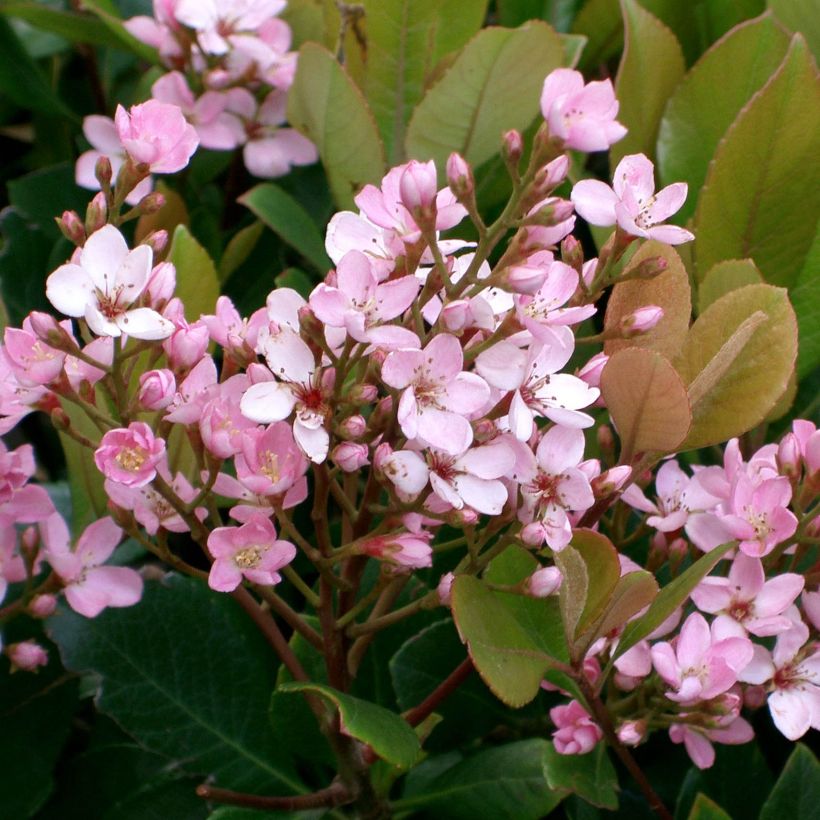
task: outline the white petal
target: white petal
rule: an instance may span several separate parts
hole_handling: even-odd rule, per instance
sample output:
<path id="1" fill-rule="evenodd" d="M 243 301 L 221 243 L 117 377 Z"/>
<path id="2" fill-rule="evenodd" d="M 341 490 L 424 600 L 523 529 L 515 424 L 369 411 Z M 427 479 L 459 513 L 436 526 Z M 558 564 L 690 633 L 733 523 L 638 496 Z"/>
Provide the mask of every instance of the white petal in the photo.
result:
<path id="1" fill-rule="evenodd" d="M 126 312 L 115 320 L 117 325 L 123 333 L 138 339 L 147 340 L 158 340 L 168 338 L 175 330 L 173 323 L 163 317 L 157 312 L 149 308 L 137 308 Z"/>
<path id="2" fill-rule="evenodd" d="M 276 382 L 260 382 L 250 387 L 245 393 L 240 402 L 240 410 L 245 417 L 253 421 L 266 424 L 275 421 L 283 420 L 289 416 L 296 402 L 296 398 L 288 385 Z"/>
<path id="3" fill-rule="evenodd" d="M 130 253 L 127 244 L 121 233 L 113 225 L 106 225 L 91 235 L 82 249 L 80 258 L 81 264 L 96 287 L 104 293 L 110 293 L 114 282 L 115 274 Z"/>
<path id="4" fill-rule="evenodd" d="M 67 316 L 76 317 L 82 317 L 88 304 L 97 300 L 93 297 L 93 284 L 83 267 L 73 264 L 67 264 L 59 267 L 49 276 L 46 285 L 46 293 L 47 297 L 57 310 Z"/>

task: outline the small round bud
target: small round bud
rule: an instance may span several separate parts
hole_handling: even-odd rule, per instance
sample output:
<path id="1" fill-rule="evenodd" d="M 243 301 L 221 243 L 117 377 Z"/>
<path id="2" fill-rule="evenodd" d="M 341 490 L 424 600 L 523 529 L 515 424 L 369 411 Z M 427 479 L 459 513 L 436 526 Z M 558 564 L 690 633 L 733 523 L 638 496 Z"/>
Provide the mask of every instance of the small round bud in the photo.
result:
<path id="1" fill-rule="evenodd" d="M 142 407 L 148 410 L 159 410 L 164 409 L 172 403 L 176 392 L 176 380 L 173 372 L 167 369 L 158 369 L 145 372 L 139 378 L 139 400 Z"/>
<path id="2" fill-rule="evenodd" d="M 619 726 L 617 733 L 619 739 L 625 746 L 637 746 L 645 738 L 647 730 L 645 721 L 626 721 Z"/>
<path id="3" fill-rule="evenodd" d="M 107 156 L 101 155 L 97 160 L 95 166 L 95 176 L 104 192 L 110 187 L 113 176 L 113 172 L 111 162 Z"/>
<path id="4" fill-rule="evenodd" d="M 527 580 L 526 585 L 526 592 L 531 596 L 537 598 L 545 598 L 557 592 L 560 587 L 563 580 L 562 572 L 556 567 L 542 567 L 534 572 Z"/>
<path id="5" fill-rule="evenodd" d="M 86 230 L 77 213 L 73 211 L 64 211 L 60 218 L 55 218 L 56 223 L 62 234 L 73 244 L 79 246 L 83 245 L 86 240 Z"/>
<path id="6" fill-rule="evenodd" d="M 47 665 L 48 661 L 48 655 L 45 649 L 39 644 L 32 640 L 28 640 L 22 642 L 11 644 L 5 648 L 5 652 L 11 661 L 12 671 L 35 671 L 38 667 Z"/>
<path id="7" fill-rule="evenodd" d="M 85 229 L 89 235 L 99 230 L 106 224 L 108 215 L 108 209 L 106 195 L 102 192 L 98 192 L 92 199 L 87 208 L 85 220 Z"/>
<path id="8" fill-rule="evenodd" d="M 166 199 L 164 195 L 158 191 L 154 191 L 143 197 L 135 207 L 135 210 L 142 215 L 151 215 L 156 213 L 162 209 L 166 203 Z"/>
<path id="9" fill-rule="evenodd" d="M 367 428 L 367 420 L 361 415 L 357 414 L 346 418 L 339 424 L 339 433 L 346 438 L 352 439 L 356 439 L 362 436 L 365 432 Z"/>
<path id="10" fill-rule="evenodd" d="M 800 445 L 799 441 L 793 432 L 789 432 L 783 438 L 778 446 L 777 457 L 777 461 L 779 469 L 782 474 L 791 478 L 795 478 L 800 475 L 801 467 L 801 458 Z"/>
<path id="11" fill-rule="evenodd" d="M 628 273 L 628 279 L 642 279 L 644 280 L 651 279 L 666 271 L 668 267 L 668 261 L 662 257 L 651 257 L 644 260 Z"/>
<path id="12" fill-rule="evenodd" d="M 624 338 L 629 338 L 649 332 L 660 322 L 664 315 L 664 309 L 655 305 L 649 305 L 638 309 L 632 313 L 621 318 L 619 325 L 619 330 Z"/>
<path id="13" fill-rule="evenodd" d="M 32 617 L 44 619 L 50 616 L 56 610 L 57 600 L 54 595 L 46 594 L 42 594 L 34 597 L 30 602 L 28 606 L 28 612 Z"/>
<path id="14" fill-rule="evenodd" d="M 435 165 L 432 161 L 425 163 L 414 160 L 410 160 L 405 167 L 399 179 L 399 192 L 402 203 L 414 216 L 418 213 L 429 218 L 435 211 L 435 206 L 437 190 L 437 181 Z"/>
<path id="15" fill-rule="evenodd" d="M 446 169 L 448 184 L 455 196 L 460 200 L 473 196 L 475 189 L 475 183 L 473 173 L 471 167 L 461 155 L 455 152 L 450 154 L 446 165 Z"/>
<path id="16" fill-rule="evenodd" d="M 519 164 L 523 153 L 523 141 L 521 133 L 514 129 L 504 133 L 502 139 L 502 155 L 506 164 L 510 167 L 517 170 Z"/>
<path id="17" fill-rule="evenodd" d="M 352 473 L 369 463 L 368 454 L 368 448 L 365 444 L 347 441 L 339 444 L 332 450 L 330 456 L 332 461 L 343 471 L 347 473 Z"/>
<path id="18" fill-rule="evenodd" d="M 583 248 L 580 242 L 574 236 L 570 234 L 563 239 L 560 245 L 562 262 L 575 269 L 579 274 L 582 272 L 584 259 Z"/>
<path id="19" fill-rule="evenodd" d="M 354 386 L 348 393 L 348 400 L 354 404 L 370 404 L 374 402 L 378 396 L 378 389 L 375 384 L 363 383 Z"/>
<path id="20" fill-rule="evenodd" d="M 591 488 L 596 499 L 608 498 L 622 488 L 631 475 L 632 470 L 630 466 L 626 465 L 619 465 L 608 470 L 591 480 Z"/>
<path id="21" fill-rule="evenodd" d="M 151 248 L 155 256 L 161 255 L 165 250 L 167 246 L 169 237 L 167 230 L 162 229 L 153 231 L 143 238 L 140 244 L 146 245 Z"/>

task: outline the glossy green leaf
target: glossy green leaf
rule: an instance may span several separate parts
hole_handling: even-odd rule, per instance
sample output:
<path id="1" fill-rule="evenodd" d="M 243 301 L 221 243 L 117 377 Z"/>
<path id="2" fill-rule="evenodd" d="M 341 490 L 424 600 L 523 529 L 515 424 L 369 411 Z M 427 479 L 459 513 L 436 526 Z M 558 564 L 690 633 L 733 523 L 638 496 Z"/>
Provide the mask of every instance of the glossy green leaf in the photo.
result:
<path id="1" fill-rule="evenodd" d="M 35 2 L 8 2 L 0 5 L 0 14 L 23 20 L 40 30 L 50 32 L 73 42 L 86 43 L 105 46 L 117 41 L 104 24 L 95 18 L 88 15 L 83 15 Z"/>
<path id="2" fill-rule="evenodd" d="M 139 605 L 122 609 L 108 609 L 93 620 L 64 609 L 49 620 L 49 631 L 59 646 L 65 666 L 74 671 L 91 671 L 100 677 L 96 705 L 139 741 L 146 749 L 180 760 L 181 770 L 202 776 L 213 775 L 216 786 L 267 793 L 291 793 L 305 791 L 292 769 L 287 750 L 279 745 L 265 717 L 277 666 L 269 647 L 249 617 L 229 596 L 211 591 L 201 582 L 169 574 L 162 582 L 148 582 Z"/>
<path id="3" fill-rule="evenodd" d="M 795 285 L 790 292 L 790 299 L 794 307 L 798 324 L 799 343 L 797 365 L 797 377 L 802 380 L 820 365 L 820 231 L 818 231 Z"/>
<path id="4" fill-rule="evenodd" d="M 799 742 L 795 747 L 773 789 L 760 812 L 760 820 L 781 820 L 785 818 L 806 818 L 814 816 L 820 803 L 820 762 L 807 746 Z"/>
<path id="5" fill-rule="evenodd" d="M 538 694 L 545 671 L 552 665 L 554 658 L 543 646 L 541 636 L 534 630 L 528 630 L 514 611 L 507 607 L 502 596 L 510 599 L 524 597 L 492 592 L 478 579 L 471 576 L 458 576 L 452 585 L 452 610 L 462 641 L 467 643 L 470 656 L 483 680 L 499 699 L 513 707 L 520 707 L 532 700 Z M 545 619 L 550 618 L 550 603 L 546 599 L 541 610 Z"/>
<path id="6" fill-rule="evenodd" d="M 795 283 L 815 236 L 816 220 L 806 216 L 820 212 L 820 165 L 817 161 L 816 133 L 820 130 L 820 81 L 806 44 L 800 35 L 795 35 L 785 59 L 775 74 L 751 100 L 728 130 L 716 152 L 699 199 L 695 219 L 695 256 L 698 278 L 702 278 L 712 265 L 724 259 L 752 258 L 769 283 L 788 287 Z"/>
<path id="7" fill-rule="evenodd" d="M 731 818 L 719 805 L 702 793 L 698 793 L 687 820 L 731 820 Z"/>
<path id="8" fill-rule="evenodd" d="M 638 279 L 620 282 L 611 291 L 608 299 L 604 326 L 605 330 L 617 331 L 620 321 L 641 307 L 655 305 L 663 308 L 664 314 L 658 324 L 648 332 L 629 339 L 612 339 L 605 342 L 605 352 L 610 355 L 618 350 L 630 347 L 636 347 L 652 349 L 671 360 L 679 353 L 688 332 L 691 309 L 691 291 L 688 275 L 676 250 L 670 246 L 651 240 L 644 243 L 632 257 L 624 269 L 622 276 L 627 278 L 638 265 L 653 258 L 662 260 L 668 265 L 664 272 L 648 280 Z"/>
<path id="9" fill-rule="evenodd" d="M 533 19 L 541 19 L 549 23 L 559 32 L 565 32 L 569 30 L 575 16 L 584 4 L 584 0 L 497 0 L 498 15 L 499 23 L 506 27 L 515 27 Z"/>
<path id="10" fill-rule="evenodd" d="M 767 0 L 767 4 L 778 20 L 792 32 L 799 32 L 804 35 L 814 55 L 816 60 L 820 60 L 820 18 L 815 0 Z"/>
<path id="11" fill-rule="evenodd" d="M 795 315 L 784 289 L 762 284 L 748 286 L 730 292 L 711 304 L 692 326 L 680 356 L 674 364 L 687 387 L 694 421 L 685 442 L 685 448 L 698 448 L 740 435 L 760 423 L 772 409 L 786 390 L 794 367 L 797 351 L 797 327 Z"/>
<path id="12" fill-rule="evenodd" d="M 751 284 L 758 284 L 762 282 L 762 276 L 752 260 L 728 260 L 718 263 L 708 271 L 698 287 L 698 314 L 703 313 L 707 307 L 729 292 Z"/>
<path id="13" fill-rule="evenodd" d="M 463 47 L 482 25 L 486 12 L 487 0 L 365 0 L 368 59 L 365 86 L 368 100 L 381 132 L 390 165 L 402 161 L 405 132 L 412 110 L 421 98 L 429 77 L 442 57 Z"/>
<path id="14" fill-rule="evenodd" d="M 176 267 L 176 286 L 175 295 L 181 299 L 185 307 L 186 318 L 190 321 L 196 321 L 200 315 L 213 313 L 220 289 L 219 280 L 214 263 L 208 253 L 193 236 L 185 225 L 178 225 L 174 232 L 167 259 Z"/>
<path id="15" fill-rule="evenodd" d="M 416 762 L 420 752 L 419 741 L 414 731 L 400 716 L 381 706 L 338 691 L 324 684 L 292 681 L 280 685 L 276 691 L 283 694 L 308 692 L 320 696 L 338 710 L 345 731 L 351 736 L 371 746 L 375 753 L 384 760 L 401 768 L 409 768 Z"/>
<path id="16" fill-rule="evenodd" d="M 687 435 L 691 422 L 691 415 L 684 382 L 667 359 L 654 351 L 647 349 L 632 347 L 616 351 L 609 359 L 601 374 L 601 391 L 621 440 L 621 461 L 627 464 L 636 454 L 648 452 L 669 453 L 675 451 Z"/>
<path id="17" fill-rule="evenodd" d="M 588 803 L 605 809 L 614 810 L 618 808 L 618 778 L 604 743 L 598 744 L 595 750 L 583 755 L 563 755 L 556 752 L 552 743 L 547 743 L 542 760 L 544 775 L 549 787 L 556 791 L 576 794 Z"/>
<path id="18" fill-rule="evenodd" d="M 619 656 L 652 633 L 679 607 L 685 603 L 691 591 L 716 565 L 734 545 L 733 541 L 714 549 L 702 556 L 675 579 L 661 589 L 645 614 L 626 626 L 619 641 L 615 657 Z"/>
<path id="19" fill-rule="evenodd" d="M 524 130 L 538 113 L 540 94 L 545 76 L 564 61 L 564 47 L 558 35 L 545 23 L 534 21 L 516 29 L 486 28 L 470 41 L 441 80 L 428 91 L 413 113 L 407 130 L 406 145 L 408 156 L 421 160 L 434 159 L 441 174 L 450 152 L 457 151 L 476 166 L 498 153 L 503 132 L 513 128 Z"/>
<path id="20" fill-rule="evenodd" d="M 373 116 L 362 95 L 345 70 L 327 50 L 315 43 L 307 43 L 300 49 L 298 67 L 288 98 L 288 118 L 291 124 L 315 144 L 327 173 L 330 186 L 337 204 L 342 208 L 351 206 L 356 192 L 367 183 L 380 183 L 385 167 L 384 151 Z"/>
<path id="21" fill-rule="evenodd" d="M 160 59 L 157 50 L 139 40 L 126 30 L 115 6 L 102 0 L 81 0 L 80 8 L 94 14 L 118 41 L 120 47 L 134 54 L 144 61 L 153 64 L 160 64 Z"/>
<path id="22" fill-rule="evenodd" d="M 565 53 L 564 62 L 567 67 L 575 68 L 580 61 L 583 52 L 587 43 L 587 39 L 585 36 L 576 34 L 561 34 L 559 35 L 564 46 Z"/>
<path id="23" fill-rule="evenodd" d="M 240 229 L 228 242 L 220 260 L 218 271 L 219 280 L 222 284 L 227 281 L 235 270 L 247 261 L 257 244 L 264 230 L 264 224 L 258 220 L 245 227 Z"/>
<path id="24" fill-rule="evenodd" d="M 322 0 L 289 0 L 286 8 L 281 12 L 281 18 L 286 21 L 291 28 L 293 40 L 292 48 L 297 49 L 306 41 L 323 42 L 325 31 L 323 4 Z"/>
<path id="25" fill-rule="evenodd" d="M 657 156 L 659 174 L 663 185 L 679 181 L 689 183 L 689 196 L 674 220 L 683 225 L 695 212 L 698 196 L 706 178 L 709 165 L 722 137 L 754 93 L 761 88 L 780 64 L 788 48 L 788 37 L 769 15 L 740 25 L 712 46 L 694 66 L 677 88 L 666 106 L 658 133 Z"/>
<path id="26" fill-rule="evenodd" d="M 625 34 L 625 44 L 615 84 L 616 95 L 620 103 L 618 120 L 629 129 L 627 135 L 610 149 L 610 161 L 613 168 L 624 155 L 642 153 L 654 160 L 658 129 L 664 108 L 672 93 L 683 77 L 685 70 L 684 58 L 675 35 L 662 23 L 634 0 L 622 0 Z"/>
<path id="27" fill-rule="evenodd" d="M 295 199 L 280 187 L 271 183 L 263 183 L 253 188 L 238 198 L 238 202 L 249 209 L 284 241 L 297 250 L 323 275 L 331 268 L 332 264 L 325 251 L 324 239 L 313 219 Z"/>
<path id="28" fill-rule="evenodd" d="M 548 741 L 540 738 L 531 738 L 482 750 L 444 769 L 442 773 L 428 781 L 420 782 L 418 790 L 408 791 L 403 798 L 393 803 L 393 813 L 425 809 L 425 816 L 434 817 L 438 820 L 476 820 L 481 817 L 496 820 L 536 820 L 547 815 L 558 805 L 563 795 L 550 789 L 545 780 L 541 763 Z"/>
<path id="29" fill-rule="evenodd" d="M 134 231 L 134 242 L 138 243 L 153 232 L 159 230 L 165 230 L 169 236 L 173 236 L 177 226 L 181 224 L 189 227 L 190 219 L 187 206 L 182 196 L 176 191 L 161 181 L 156 184 L 155 190 L 165 198 L 165 202 L 162 208 L 153 213 L 144 215 L 138 218 Z"/>

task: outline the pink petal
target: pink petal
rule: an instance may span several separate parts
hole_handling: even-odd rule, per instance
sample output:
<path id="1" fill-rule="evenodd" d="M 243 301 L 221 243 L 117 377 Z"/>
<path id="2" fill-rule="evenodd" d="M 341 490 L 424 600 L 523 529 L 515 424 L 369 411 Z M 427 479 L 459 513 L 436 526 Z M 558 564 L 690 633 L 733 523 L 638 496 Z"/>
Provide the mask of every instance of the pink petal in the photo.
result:
<path id="1" fill-rule="evenodd" d="M 561 473 L 568 467 L 577 465 L 583 457 L 585 442 L 584 435 L 579 429 L 556 426 L 547 431 L 540 441 L 536 453 L 536 457 L 539 465 L 547 474 L 556 475 Z"/>
<path id="2" fill-rule="evenodd" d="M 116 319 L 116 323 L 123 333 L 137 339 L 146 340 L 158 340 L 168 338 L 175 330 L 173 323 L 163 317 L 157 312 L 149 308 L 137 308 L 128 311 Z"/>
<path id="3" fill-rule="evenodd" d="M 812 701 L 803 690 L 799 689 L 777 690 L 769 696 L 768 703 L 773 722 L 780 732 L 788 739 L 794 741 L 800 738 L 811 728 L 812 720 Z"/>
<path id="4" fill-rule="evenodd" d="M 711 634 L 706 620 L 699 613 L 694 613 L 687 618 L 681 630 L 676 648 L 679 665 L 684 668 L 698 667 L 711 644 Z"/>
<path id="5" fill-rule="evenodd" d="M 618 202 L 618 198 L 613 189 L 602 182 L 597 180 L 581 180 L 573 187 L 570 198 L 574 205 L 577 213 L 592 225 L 601 226 L 613 226 L 616 221 L 615 208 Z"/>
<path id="6" fill-rule="evenodd" d="M 467 415 L 480 409 L 486 404 L 490 397 L 490 389 L 486 382 L 478 375 L 468 372 L 460 372 L 444 389 L 439 395 L 439 402 L 442 407 L 453 412 Z"/>
<path id="7" fill-rule="evenodd" d="M 636 199 L 646 202 L 655 192 L 654 173 L 654 167 L 651 161 L 643 154 L 625 155 L 618 164 L 613 175 L 613 189 L 620 199 L 624 199 L 624 193 L 630 188 Z"/>
<path id="8" fill-rule="evenodd" d="M 76 547 L 76 552 L 81 558 L 85 566 L 96 566 L 105 562 L 111 555 L 121 540 L 123 534 L 121 528 L 109 517 L 105 517 L 89 525 L 84 531 L 78 540 Z"/>
<path id="9" fill-rule="evenodd" d="M 414 381 L 417 369 L 422 367 L 425 355 L 421 350 L 400 350 L 390 353 L 381 368 L 381 375 L 383 380 L 388 386 L 400 389 L 405 388 Z"/>
<path id="10" fill-rule="evenodd" d="M 80 255 L 81 265 L 97 288 L 104 293 L 110 293 L 114 282 L 114 274 L 125 261 L 130 253 L 126 241 L 118 229 L 111 225 L 106 225 L 91 235 L 83 247 Z M 150 248 L 145 249 L 151 254 Z"/>
<path id="11" fill-rule="evenodd" d="M 83 586 L 91 586 L 106 593 L 108 599 L 106 606 L 117 607 L 126 607 L 138 603 L 142 596 L 143 586 L 142 577 L 133 569 L 125 567 L 107 566 L 92 568 L 88 573 L 86 582 Z"/>
<path id="12" fill-rule="evenodd" d="M 507 489 L 502 482 L 495 480 L 486 480 L 467 474 L 460 474 L 453 480 L 458 492 L 466 504 L 480 513 L 491 515 L 497 515 L 501 513 L 508 497 Z"/>
<path id="13" fill-rule="evenodd" d="M 242 582 L 242 574 L 231 558 L 226 557 L 217 559 L 212 565 L 209 575 L 208 582 L 209 586 L 216 591 L 225 592 L 231 592 Z"/>
<path id="14" fill-rule="evenodd" d="M 682 228 L 672 225 L 656 225 L 647 229 L 646 234 L 649 238 L 662 243 L 670 245 L 676 245 L 686 243 L 694 240 L 694 234 Z"/>
<path id="15" fill-rule="evenodd" d="M 473 440 L 473 433 L 472 428 L 468 420 L 460 415 L 427 407 L 420 410 L 418 414 L 418 436 L 429 445 L 443 450 L 451 455 L 458 455 L 464 452 Z"/>
<path id="16" fill-rule="evenodd" d="M 775 577 L 766 582 L 755 598 L 755 616 L 762 617 L 780 615 L 792 604 L 803 589 L 805 583 L 803 576 L 793 573 L 786 573 Z"/>
<path id="17" fill-rule="evenodd" d="M 250 387 L 243 396 L 240 403 L 240 412 L 248 419 L 264 424 L 285 419 L 290 415 L 296 403 L 296 397 L 290 388 L 285 384 L 277 382 L 261 382 Z"/>
<path id="18" fill-rule="evenodd" d="M 686 183 L 674 183 L 664 188 L 655 195 L 653 204 L 648 208 L 648 214 L 652 222 L 657 223 L 663 222 L 670 216 L 677 212 L 681 208 L 685 201 L 687 196 L 688 187 Z"/>

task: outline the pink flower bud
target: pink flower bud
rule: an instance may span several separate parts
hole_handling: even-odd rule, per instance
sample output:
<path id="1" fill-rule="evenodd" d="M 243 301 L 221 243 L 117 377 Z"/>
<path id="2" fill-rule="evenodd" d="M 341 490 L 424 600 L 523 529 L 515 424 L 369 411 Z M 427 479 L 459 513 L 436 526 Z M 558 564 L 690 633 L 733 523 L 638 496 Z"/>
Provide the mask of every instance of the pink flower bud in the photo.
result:
<path id="1" fill-rule="evenodd" d="M 48 656 L 46 650 L 39 644 L 32 640 L 28 640 L 22 642 L 11 644 L 6 647 L 5 651 L 11 662 L 13 671 L 35 671 L 38 667 L 47 665 L 48 661 Z"/>
<path id="2" fill-rule="evenodd" d="M 348 441 L 341 443 L 334 448 L 331 453 L 331 459 L 345 472 L 350 473 L 354 472 L 369 463 L 368 456 L 368 449 L 367 445 Z"/>
<path id="3" fill-rule="evenodd" d="M 580 242 L 574 236 L 570 234 L 563 239 L 561 243 L 561 257 L 563 262 L 573 268 L 580 273 L 582 272 L 584 259 L 583 248 Z"/>
<path id="4" fill-rule="evenodd" d="M 419 534 L 406 533 L 390 536 L 379 536 L 368 539 L 360 544 L 361 553 L 378 559 L 385 560 L 405 568 L 424 568 L 432 565 L 432 550 L 429 544 L 432 534 L 422 530 Z"/>
<path id="5" fill-rule="evenodd" d="M 499 278 L 499 282 L 504 288 L 520 294 L 533 295 L 539 290 L 546 280 L 548 270 L 543 267 L 531 267 L 527 265 L 514 265 L 504 269 Z"/>
<path id="6" fill-rule="evenodd" d="M 46 594 L 42 594 L 34 597 L 28 605 L 28 613 L 34 617 L 43 619 L 48 617 L 56 611 L 57 601 L 55 595 Z"/>
<path id="7" fill-rule="evenodd" d="M 645 721 L 626 721 L 621 724 L 617 731 L 618 738 L 624 745 L 631 746 L 637 746 L 645 738 L 647 731 L 647 727 Z"/>
<path id="8" fill-rule="evenodd" d="M 509 165 L 517 167 L 521 159 L 523 152 L 523 141 L 521 133 L 514 129 L 504 133 L 502 139 L 502 154 L 505 161 Z"/>
<path id="9" fill-rule="evenodd" d="M 619 328 L 624 338 L 630 338 L 648 332 L 657 325 L 664 315 L 664 309 L 655 305 L 649 305 L 638 309 L 632 313 L 622 318 L 619 324 Z"/>
<path id="10" fill-rule="evenodd" d="M 86 232 L 78 214 L 74 211 L 64 211 L 61 217 L 55 220 L 62 234 L 73 244 L 78 246 L 83 245 L 86 239 Z"/>
<path id="11" fill-rule="evenodd" d="M 101 155 L 96 161 L 94 174 L 103 191 L 110 187 L 113 176 L 113 171 L 110 159 L 106 155 Z"/>
<path id="12" fill-rule="evenodd" d="M 176 390 L 176 381 L 173 373 L 167 369 L 160 369 L 146 372 L 141 375 L 139 381 L 139 400 L 142 407 L 148 410 L 160 410 L 169 406 L 173 400 Z"/>
<path id="13" fill-rule="evenodd" d="M 174 370 L 185 370 L 199 362 L 205 354 L 210 340 L 208 329 L 204 323 L 198 321 L 193 324 L 184 327 L 180 327 L 167 339 L 163 343 L 163 348 L 168 356 L 169 362 Z"/>
<path id="14" fill-rule="evenodd" d="M 141 487 L 151 482 L 156 476 L 156 467 L 164 458 L 166 449 L 164 440 L 156 438 L 150 427 L 142 422 L 132 422 L 128 428 L 120 428 L 108 431 L 103 437 L 94 455 L 96 466 L 107 478 L 130 487 Z"/>
<path id="15" fill-rule="evenodd" d="M 584 754 L 592 750 L 603 737 L 603 733 L 597 724 L 577 701 L 573 700 L 568 704 L 555 707 L 550 710 L 550 716 L 556 727 L 553 737 L 555 749 L 559 754 Z"/>
<path id="16" fill-rule="evenodd" d="M 450 154 L 446 166 L 448 185 L 458 199 L 464 199 L 473 195 L 475 188 L 475 184 L 472 170 L 470 166 L 460 154 L 455 152 Z"/>
<path id="17" fill-rule="evenodd" d="M 641 279 L 646 280 L 654 278 L 665 271 L 668 267 L 668 263 L 666 259 L 662 257 L 651 257 L 644 260 L 629 272 L 629 279 Z"/>
<path id="18" fill-rule="evenodd" d="M 451 589 L 455 577 L 452 572 L 448 572 L 441 577 L 437 587 L 437 592 L 441 605 L 448 607 L 451 605 Z"/>
<path id="19" fill-rule="evenodd" d="M 791 478 L 795 478 L 799 475 L 801 468 L 801 459 L 800 444 L 796 436 L 793 432 L 789 432 L 783 438 L 778 446 L 777 457 L 777 462 L 781 473 Z"/>
<path id="20" fill-rule="evenodd" d="M 560 570 L 556 567 L 542 567 L 534 572 L 527 580 L 526 585 L 527 593 L 531 596 L 537 598 L 544 598 L 549 596 L 556 592 L 560 588 L 563 578 Z"/>
<path id="21" fill-rule="evenodd" d="M 357 414 L 348 417 L 341 422 L 339 426 L 339 433 L 346 438 L 355 439 L 359 438 L 365 433 L 367 426 L 367 420 L 361 415 Z"/>
<path id="22" fill-rule="evenodd" d="M 576 375 L 590 386 L 596 388 L 600 387 L 600 382 L 601 374 L 610 357 L 603 353 L 598 353 L 593 356 L 585 365 L 578 370 Z"/>
<path id="23" fill-rule="evenodd" d="M 412 213 L 419 212 L 429 212 L 434 209 L 437 191 L 437 181 L 435 165 L 433 161 L 423 163 L 416 160 L 410 160 L 407 164 L 399 179 L 399 191 L 402 204 Z"/>
<path id="24" fill-rule="evenodd" d="M 156 213 L 162 209 L 166 203 L 166 199 L 164 195 L 157 191 L 153 191 L 142 198 L 135 207 L 137 211 L 140 215 L 151 215 Z"/>
<path id="25" fill-rule="evenodd" d="M 173 295 L 176 285 L 176 273 L 174 265 L 168 262 L 162 262 L 154 267 L 149 277 L 146 287 L 146 292 L 150 305 L 155 308 L 168 302 Z"/>
<path id="26" fill-rule="evenodd" d="M 563 224 L 573 216 L 574 207 L 571 201 L 553 197 L 549 197 L 533 206 L 528 213 L 525 221 L 526 225 L 553 227 Z"/>
<path id="27" fill-rule="evenodd" d="M 34 334 L 37 338 L 51 347 L 66 352 L 72 352 L 78 349 L 77 342 L 63 326 L 50 314 L 34 311 L 28 315 L 28 321 Z"/>
<path id="28" fill-rule="evenodd" d="M 99 230 L 107 223 L 108 212 L 107 203 L 107 199 L 104 193 L 100 191 L 93 197 L 86 210 L 85 225 L 86 232 L 90 235 Z"/>
<path id="29" fill-rule="evenodd" d="M 460 510 L 453 510 L 450 512 L 448 517 L 454 527 L 459 527 L 472 526 L 478 523 L 479 515 L 475 510 L 465 508 Z"/>
<path id="30" fill-rule="evenodd" d="M 604 472 L 592 479 L 591 486 L 596 499 L 607 498 L 622 488 L 630 476 L 632 471 L 630 466 L 626 465 L 621 465 L 612 468 Z"/>
<path id="31" fill-rule="evenodd" d="M 536 521 L 530 523 L 523 527 L 520 533 L 520 537 L 523 543 L 530 547 L 539 547 L 545 542 L 546 536 L 545 528 L 541 522 Z"/>
<path id="32" fill-rule="evenodd" d="M 349 392 L 347 397 L 350 402 L 356 404 L 369 404 L 375 401 L 378 396 L 378 388 L 372 384 L 365 383 L 354 386 Z"/>

